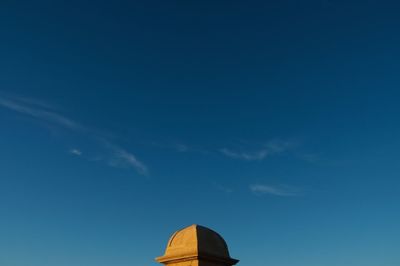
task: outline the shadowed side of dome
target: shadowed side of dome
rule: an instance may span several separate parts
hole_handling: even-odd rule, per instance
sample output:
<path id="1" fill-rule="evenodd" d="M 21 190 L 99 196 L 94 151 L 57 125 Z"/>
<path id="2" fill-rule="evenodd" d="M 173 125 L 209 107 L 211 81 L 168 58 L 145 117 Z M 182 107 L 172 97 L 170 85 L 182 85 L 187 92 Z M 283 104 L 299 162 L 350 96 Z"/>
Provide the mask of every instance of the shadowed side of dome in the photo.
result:
<path id="1" fill-rule="evenodd" d="M 238 261 L 230 257 L 227 245 L 224 239 L 219 234 L 212 230 L 203 226 L 197 225 L 192 225 L 174 233 L 168 242 L 164 256 L 156 258 L 157 261 L 164 264 L 177 265 L 186 261 L 191 262 L 196 261 L 198 265 L 218 265 L 235 265 Z"/>
<path id="2" fill-rule="evenodd" d="M 198 249 L 199 254 L 204 254 L 213 255 L 221 257 L 230 257 L 227 245 L 225 241 L 219 234 L 212 230 L 208 228 L 201 226 L 197 226 Z"/>

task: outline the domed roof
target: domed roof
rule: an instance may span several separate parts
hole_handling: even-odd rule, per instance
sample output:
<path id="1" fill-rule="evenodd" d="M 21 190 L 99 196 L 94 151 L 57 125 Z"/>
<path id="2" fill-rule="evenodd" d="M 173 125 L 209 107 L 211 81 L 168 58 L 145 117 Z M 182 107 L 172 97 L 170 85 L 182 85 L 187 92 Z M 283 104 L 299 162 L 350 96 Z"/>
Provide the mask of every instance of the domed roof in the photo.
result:
<path id="1" fill-rule="evenodd" d="M 212 230 L 203 226 L 197 225 L 195 224 L 178 231 L 173 234 L 168 242 L 164 256 L 156 258 L 158 262 L 166 262 L 179 259 L 191 258 L 195 257 L 199 259 L 205 258 L 228 262 L 231 266 L 238 261 L 231 258 L 230 257 L 227 245 L 224 239 L 219 234 Z"/>

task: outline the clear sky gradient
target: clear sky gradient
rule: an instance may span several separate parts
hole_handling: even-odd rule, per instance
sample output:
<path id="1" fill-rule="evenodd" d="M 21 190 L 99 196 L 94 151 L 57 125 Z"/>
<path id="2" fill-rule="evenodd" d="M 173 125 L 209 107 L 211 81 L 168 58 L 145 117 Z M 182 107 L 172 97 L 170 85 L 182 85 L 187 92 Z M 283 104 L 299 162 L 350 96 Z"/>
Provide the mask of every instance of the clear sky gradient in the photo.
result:
<path id="1" fill-rule="evenodd" d="M 196 223 L 212 228 L 225 236 L 233 256 L 244 266 L 400 266 L 400 121 L 400 33 L 399 4 L 394 1 L 288 1 L 20 1 L 2 0 L 0 7 L 0 266 L 157 266 L 153 258 L 162 254 L 169 237 L 175 230 Z"/>

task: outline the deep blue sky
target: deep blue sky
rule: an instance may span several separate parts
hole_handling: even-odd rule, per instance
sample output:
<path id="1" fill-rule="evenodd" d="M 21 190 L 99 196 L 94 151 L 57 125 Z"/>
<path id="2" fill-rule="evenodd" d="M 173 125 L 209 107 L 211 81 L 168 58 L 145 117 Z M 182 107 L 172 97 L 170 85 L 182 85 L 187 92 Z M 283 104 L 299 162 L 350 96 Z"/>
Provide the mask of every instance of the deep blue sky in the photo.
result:
<path id="1" fill-rule="evenodd" d="M 221 233 L 227 241 L 233 257 L 240 259 L 243 266 L 339 266 L 396 266 L 400 264 L 400 164 L 399 159 L 400 137 L 400 33 L 399 3 L 384 1 L 101 1 L 6 1 L 0 3 L 0 262 L 4 266 L 108 266 L 158 265 L 152 259 L 162 254 L 170 234 L 182 227 L 196 223 L 210 227 Z"/>

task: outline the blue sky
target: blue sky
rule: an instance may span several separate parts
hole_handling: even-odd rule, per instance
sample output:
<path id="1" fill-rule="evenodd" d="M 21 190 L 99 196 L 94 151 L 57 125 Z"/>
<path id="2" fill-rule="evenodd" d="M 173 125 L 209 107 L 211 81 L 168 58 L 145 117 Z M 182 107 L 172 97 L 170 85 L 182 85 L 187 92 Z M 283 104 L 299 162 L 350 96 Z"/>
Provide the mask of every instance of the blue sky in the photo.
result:
<path id="1" fill-rule="evenodd" d="M 233 257 L 241 260 L 239 265 L 324 266 L 399 266 L 400 224 L 399 102 L 400 22 L 397 3 L 386 1 L 151 1 L 1 1 L 0 9 L 0 264 L 10 266 L 100 266 L 157 265 L 153 258 L 162 254 L 170 234 L 182 227 L 196 223 L 212 228 L 225 236 Z"/>

